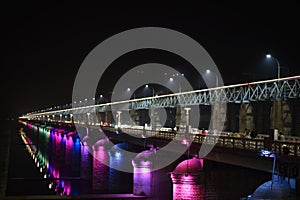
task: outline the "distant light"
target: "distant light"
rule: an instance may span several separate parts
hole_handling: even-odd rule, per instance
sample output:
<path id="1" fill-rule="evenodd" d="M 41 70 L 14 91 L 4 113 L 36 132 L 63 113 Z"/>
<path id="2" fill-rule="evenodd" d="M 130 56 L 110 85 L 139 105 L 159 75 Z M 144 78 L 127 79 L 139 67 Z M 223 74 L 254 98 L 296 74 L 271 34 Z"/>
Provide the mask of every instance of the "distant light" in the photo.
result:
<path id="1" fill-rule="evenodd" d="M 267 54 L 266 56 L 267 58 L 271 58 L 272 57 L 271 54 Z"/>
<path id="2" fill-rule="evenodd" d="M 101 98 L 104 96 L 101 94 L 100 97 Z"/>
<path id="3" fill-rule="evenodd" d="M 211 73 L 211 72 L 208 68 L 206 71 L 207 74 Z"/>
<path id="4" fill-rule="evenodd" d="M 171 77 L 169 80 L 172 82 L 174 79 Z"/>
<path id="5" fill-rule="evenodd" d="M 127 88 L 128 93 L 131 89 L 129 88 Z"/>
<path id="6" fill-rule="evenodd" d="M 183 76 L 184 76 L 184 73 L 180 74 Z"/>
<path id="7" fill-rule="evenodd" d="M 146 85 L 144 86 L 147 88 L 150 86 Z"/>
<path id="8" fill-rule="evenodd" d="M 93 100 L 95 100 L 95 97 L 93 97 Z"/>
<path id="9" fill-rule="evenodd" d="M 84 100 L 87 101 L 87 98 Z"/>

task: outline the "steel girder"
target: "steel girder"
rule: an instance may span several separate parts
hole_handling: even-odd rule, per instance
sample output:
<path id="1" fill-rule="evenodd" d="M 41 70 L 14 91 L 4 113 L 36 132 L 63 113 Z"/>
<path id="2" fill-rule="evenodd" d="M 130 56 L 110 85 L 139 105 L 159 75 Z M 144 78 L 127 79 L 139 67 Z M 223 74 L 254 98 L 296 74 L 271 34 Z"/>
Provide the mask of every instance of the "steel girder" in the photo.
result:
<path id="1" fill-rule="evenodd" d="M 70 107 L 62 106 L 57 106 L 50 109 L 46 109 L 27 114 L 28 116 L 49 115 L 55 115 L 60 114 L 64 115 L 91 112 L 102 112 L 111 111 L 113 105 L 115 110 L 134 110 L 147 109 L 161 107 L 191 106 L 194 105 L 211 105 L 223 103 L 247 103 L 255 101 L 278 100 L 286 100 L 300 97 L 300 76 L 295 76 L 286 78 L 240 84 L 198 90 L 178 93 L 138 99 L 102 104 L 91 105 L 71 108 L 71 104 L 66 104 Z"/>

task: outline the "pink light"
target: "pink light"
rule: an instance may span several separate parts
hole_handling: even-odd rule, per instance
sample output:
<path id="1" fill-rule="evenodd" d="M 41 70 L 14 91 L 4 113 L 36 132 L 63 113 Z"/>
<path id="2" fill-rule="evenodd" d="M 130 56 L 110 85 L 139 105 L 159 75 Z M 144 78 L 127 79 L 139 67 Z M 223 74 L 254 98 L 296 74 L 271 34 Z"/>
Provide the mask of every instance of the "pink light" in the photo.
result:
<path id="1" fill-rule="evenodd" d="M 183 140 L 182 140 L 181 144 L 188 145 L 189 143 L 189 141 L 185 139 Z"/>
<path id="2" fill-rule="evenodd" d="M 190 184 L 184 183 L 186 184 L 174 184 L 173 187 L 173 199 L 201 199 L 204 197 L 205 193 L 204 186 L 202 185 L 194 184 Z"/>
<path id="3" fill-rule="evenodd" d="M 64 194 L 66 195 L 70 195 L 71 191 L 71 182 L 69 181 L 64 181 Z"/>

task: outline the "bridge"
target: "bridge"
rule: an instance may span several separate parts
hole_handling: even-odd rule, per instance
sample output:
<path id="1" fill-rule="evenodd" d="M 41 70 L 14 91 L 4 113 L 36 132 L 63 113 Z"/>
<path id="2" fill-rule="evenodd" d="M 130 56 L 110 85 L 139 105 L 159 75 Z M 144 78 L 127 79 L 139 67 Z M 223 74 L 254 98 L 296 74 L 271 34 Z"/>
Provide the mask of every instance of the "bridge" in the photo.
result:
<path id="1" fill-rule="evenodd" d="M 140 119 L 133 122 L 138 125 L 143 125 L 148 122 L 153 124 L 155 128 L 156 119 L 155 112 L 150 112 L 151 120 L 143 120 L 138 111 L 144 110 L 145 111 L 157 108 L 164 108 L 175 109 L 174 111 L 177 115 L 173 120 L 172 127 L 178 126 L 183 124 L 187 125 L 186 119 L 178 119 L 180 114 L 186 112 L 185 107 L 193 107 L 197 109 L 197 106 L 203 107 L 212 106 L 217 109 L 212 109 L 212 129 L 220 123 L 227 125 L 224 129 L 229 131 L 242 132 L 247 128 L 252 129 L 256 128 L 258 131 L 268 133 L 270 129 L 277 129 L 287 135 L 291 135 L 293 133 L 300 136 L 300 119 L 294 112 L 300 111 L 298 104 L 292 102 L 300 97 L 300 76 L 294 76 L 285 78 L 239 84 L 219 87 L 157 96 L 137 99 L 133 99 L 115 102 L 111 102 L 99 104 L 95 104 L 95 97 L 91 100 L 86 99 L 82 101 L 77 100 L 71 103 L 61 106 L 56 106 L 25 114 L 21 118 L 49 121 L 73 121 L 77 123 L 87 123 L 92 124 L 101 123 L 117 123 L 122 124 L 120 115 L 115 121 L 113 114 L 124 111 L 130 112 L 131 118 L 135 115 Z M 270 124 L 261 123 L 259 119 L 255 119 L 254 112 L 255 108 L 258 114 L 265 115 L 263 118 L 267 118 Z M 220 121 L 220 116 L 226 115 L 226 121 Z M 203 124 L 207 129 L 209 123 Z M 234 112 L 238 117 L 230 115 Z M 131 119 L 126 122 L 132 124 Z M 239 105 L 238 110 L 234 105 Z M 228 109 L 226 114 L 226 104 Z M 116 122 L 119 118 L 121 122 Z"/>
<path id="2" fill-rule="evenodd" d="M 264 171 L 270 171 L 272 168 L 274 157 L 278 158 L 276 170 L 280 173 L 289 176 L 298 180 L 300 175 L 296 174 L 288 175 L 291 166 L 299 172 L 300 140 L 298 137 L 291 136 L 291 130 L 297 130 L 291 126 L 292 111 L 294 104 L 289 104 L 289 100 L 297 100 L 300 96 L 300 76 L 294 76 L 285 78 L 240 84 L 184 92 L 150 97 L 98 104 L 95 104 L 95 98 L 92 100 L 78 101 L 62 106 L 57 106 L 40 110 L 25 114 L 19 118 L 22 123 L 27 122 L 47 125 L 51 126 L 61 124 L 75 125 L 77 129 L 86 130 L 82 132 L 83 136 L 88 136 L 90 129 L 97 130 L 100 126 L 102 131 L 106 132 L 106 137 L 121 142 L 128 142 L 138 145 L 143 146 L 148 149 L 154 147 L 158 149 L 166 145 L 171 139 L 183 144 L 188 141 L 192 141 L 186 153 L 189 159 L 191 156 L 198 155 L 200 147 L 205 142 L 216 146 L 206 158 L 214 161 L 227 163 Z M 200 106 L 217 106 L 232 103 L 240 106 L 239 113 L 239 131 L 232 131 L 216 130 L 210 134 L 190 125 L 189 111 Z M 149 110 L 153 108 L 174 108 L 176 114 L 173 120 L 173 128 L 178 125 L 178 129 L 164 129 L 161 125 L 155 124 L 156 120 L 151 120 L 147 123 L 141 119 L 143 115 L 139 116 L 134 125 L 123 121 L 121 117 L 121 112 L 134 112 L 137 116 L 139 110 Z M 254 138 L 247 138 L 243 132 L 244 128 L 255 128 L 255 121 L 252 110 L 253 105 L 258 102 L 269 102 L 268 108 L 272 110 L 268 112 L 269 118 L 271 122 L 268 130 L 276 129 L 285 133 L 285 140 L 278 140 L 277 135 L 268 133 L 259 134 Z M 213 119 L 213 123 L 210 128 L 214 130 L 219 119 L 218 115 L 226 115 L 225 128 L 231 123 L 227 113 L 220 109 L 216 111 L 212 111 Z M 185 112 L 184 119 L 176 119 L 179 113 Z M 117 117 L 114 121 L 114 113 L 117 113 Z M 134 136 L 129 139 L 127 135 Z M 281 171 L 285 166 L 286 170 Z M 184 130 L 179 128 L 184 126 Z M 123 134 L 114 134 L 117 132 Z"/>

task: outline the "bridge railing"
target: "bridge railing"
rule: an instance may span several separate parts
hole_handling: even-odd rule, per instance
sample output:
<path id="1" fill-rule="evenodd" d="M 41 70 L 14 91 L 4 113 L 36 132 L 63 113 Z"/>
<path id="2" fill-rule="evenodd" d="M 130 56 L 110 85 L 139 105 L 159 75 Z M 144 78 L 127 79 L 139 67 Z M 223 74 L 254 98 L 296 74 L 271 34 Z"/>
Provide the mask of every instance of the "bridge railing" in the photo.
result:
<path id="1" fill-rule="evenodd" d="M 278 155 L 283 155 L 296 157 L 300 157 L 300 142 L 296 141 L 295 142 L 287 141 L 270 141 L 268 137 L 248 138 L 243 137 L 227 136 L 227 133 L 223 133 L 219 136 L 215 135 L 195 134 L 190 133 L 168 132 L 164 132 L 151 130 L 139 129 L 124 128 L 121 132 L 140 138 L 157 138 L 165 140 L 172 140 L 174 139 L 178 141 L 188 140 L 189 141 L 193 141 L 194 144 L 202 144 L 204 141 L 209 144 L 216 144 L 217 147 L 221 147 L 225 148 L 245 150 L 258 152 L 262 149 L 268 149 L 274 151 Z M 116 129 L 112 127 L 102 127 L 103 130 L 115 133 Z"/>

